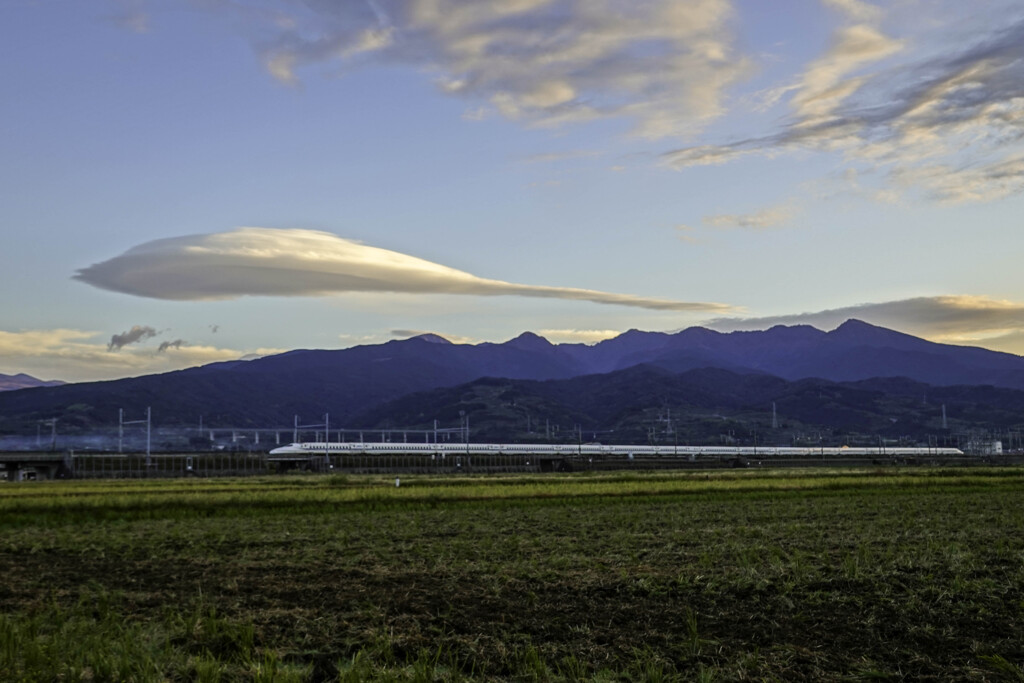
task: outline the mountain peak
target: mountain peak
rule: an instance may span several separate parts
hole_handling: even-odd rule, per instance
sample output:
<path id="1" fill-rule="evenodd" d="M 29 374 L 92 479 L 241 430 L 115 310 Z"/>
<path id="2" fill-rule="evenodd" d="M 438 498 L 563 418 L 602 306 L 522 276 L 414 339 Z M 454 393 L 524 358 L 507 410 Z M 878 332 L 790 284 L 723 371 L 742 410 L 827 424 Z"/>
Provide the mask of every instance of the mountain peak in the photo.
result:
<path id="1" fill-rule="evenodd" d="M 510 347 L 524 350 L 539 351 L 546 351 L 555 347 L 547 339 L 532 332 L 527 331 L 512 339 L 506 342 L 505 345 Z"/>
<path id="2" fill-rule="evenodd" d="M 418 339 L 428 343 L 441 344 L 452 344 L 451 341 L 439 335 L 432 333 L 423 333 L 409 338 L 412 339 Z"/>
<path id="3" fill-rule="evenodd" d="M 772 327 L 764 331 L 765 336 L 771 336 L 776 338 L 789 340 L 791 343 L 797 341 L 811 342 L 825 336 L 826 333 L 810 325 L 805 324 L 791 325 L 783 325 L 779 324 Z"/>
<path id="4" fill-rule="evenodd" d="M 832 331 L 845 331 L 868 330 L 882 330 L 886 329 L 855 318 L 850 318 L 837 327 Z"/>
<path id="5" fill-rule="evenodd" d="M 614 337 L 602 340 L 596 346 L 604 345 L 617 347 L 625 344 L 646 343 L 664 344 L 670 336 L 667 332 L 643 331 L 632 328 Z"/>
<path id="6" fill-rule="evenodd" d="M 834 338 L 847 342 L 852 342 L 868 344 L 878 344 L 884 342 L 892 343 L 899 341 L 920 344 L 922 340 L 907 334 L 883 327 L 875 325 L 853 318 L 847 320 L 828 334 Z"/>
<path id="7" fill-rule="evenodd" d="M 618 339 L 630 339 L 645 338 L 654 335 L 660 334 L 662 333 L 642 331 L 636 328 L 631 328 L 614 338 Z"/>

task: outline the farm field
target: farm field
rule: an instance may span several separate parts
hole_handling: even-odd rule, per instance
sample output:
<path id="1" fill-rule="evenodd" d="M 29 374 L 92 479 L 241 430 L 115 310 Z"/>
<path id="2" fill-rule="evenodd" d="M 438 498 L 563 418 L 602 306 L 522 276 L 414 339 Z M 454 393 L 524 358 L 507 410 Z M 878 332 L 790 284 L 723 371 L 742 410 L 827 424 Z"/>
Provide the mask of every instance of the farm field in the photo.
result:
<path id="1" fill-rule="evenodd" d="M 443 680 L 1024 680 L 1024 469 L 987 468 L 918 470 L 797 470 L 474 477 L 403 476 L 397 489 L 394 478 L 332 475 L 229 479 L 38 482 L 0 485 L 0 680 L 274 681 Z"/>

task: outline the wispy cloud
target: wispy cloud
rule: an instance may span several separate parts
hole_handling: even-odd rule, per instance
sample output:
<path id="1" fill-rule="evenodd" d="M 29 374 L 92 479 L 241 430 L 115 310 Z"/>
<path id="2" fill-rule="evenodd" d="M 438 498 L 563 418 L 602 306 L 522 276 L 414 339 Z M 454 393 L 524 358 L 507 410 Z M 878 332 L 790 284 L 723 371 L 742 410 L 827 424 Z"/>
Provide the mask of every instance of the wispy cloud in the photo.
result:
<path id="1" fill-rule="evenodd" d="M 779 97 L 789 92 L 790 117 L 781 127 L 765 135 L 743 138 L 724 144 L 704 144 L 675 149 L 662 154 L 663 162 L 676 168 L 732 162 L 748 155 L 774 156 L 799 150 L 840 151 L 849 167 L 885 174 L 887 182 L 906 191 L 921 190 L 926 197 L 945 203 L 979 202 L 997 200 L 1024 189 L 1024 174 L 1019 143 L 1024 139 L 1024 80 L 1020 67 L 1024 62 L 1024 16 L 1019 11 L 1005 17 L 999 28 L 956 43 L 957 47 L 930 54 L 907 48 L 911 41 L 889 37 L 876 25 L 882 14 L 874 6 L 854 0 L 826 0 L 855 23 L 837 29 L 830 51 L 808 65 L 798 82 L 773 90 Z"/>
<path id="2" fill-rule="evenodd" d="M 889 202 L 896 191 L 946 203 L 985 202 L 1002 198 L 1024 189 L 1024 175 L 1014 172 L 1024 134 L 1024 11 L 1011 0 L 969 4 L 921 3 L 913 21 L 894 21 L 892 15 L 907 16 L 910 2 L 877 4 L 863 0 L 820 0 L 839 21 L 825 50 L 787 75 L 752 94 L 737 89 L 756 69 L 756 61 L 739 48 L 733 23 L 744 6 L 731 0 L 646 0 L 635 3 L 568 0 L 396 0 L 282 3 L 272 11 L 263 4 L 205 0 L 204 5 L 244 14 L 265 69 L 280 82 L 296 86 L 309 71 L 336 75 L 372 65 L 406 65 L 433 79 L 442 95 L 465 99 L 467 120 L 498 116 L 532 125 L 555 126 L 604 119 L 632 120 L 634 134 L 647 139 L 683 138 L 694 143 L 654 152 L 664 165 L 674 168 L 730 163 L 752 155 L 772 157 L 806 151 L 840 153 L 846 165 L 880 176 L 889 187 L 877 196 Z M 696 137 L 726 113 L 742 116 L 782 106 L 789 111 L 760 132 L 747 132 L 718 143 Z M 962 178 L 972 189 L 961 192 L 948 177 Z M 999 21 L 956 21 L 987 13 Z"/>
<path id="3" fill-rule="evenodd" d="M 761 208 L 749 213 L 714 214 L 702 217 L 700 227 L 681 223 L 674 226 L 678 240 L 692 244 L 699 244 L 708 241 L 704 239 L 712 231 L 739 230 L 757 231 L 787 226 L 800 213 L 801 207 L 793 201 Z"/>
<path id="4" fill-rule="evenodd" d="M 117 0 L 116 4 L 120 10 L 110 18 L 115 25 L 125 30 L 140 34 L 148 33 L 150 29 L 150 16 L 143 0 Z"/>
<path id="5" fill-rule="evenodd" d="M 902 166 L 894 169 L 890 176 L 897 186 L 922 186 L 931 198 L 946 204 L 993 201 L 1024 191 L 1024 155 L 1004 159 L 999 162 L 959 168 L 943 164 L 914 167 Z"/>
<path id="6" fill-rule="evenodd" d="M 700 241 L 696 234 L 696 230 L 693 226 L 686 224 L 677 224 L 675 227 L 678 239 L 684 242 L 694 244 L 698 244 Z"/>
<path id="7" fill-rule="evenodd" d="M 850 74 L 863 66 L 889 57 L 901 49 L 901 43 L 887 37 L 874 27 L 864 24 L 858 24 L 838 30 L 833 46 L 824 56 L 812 63 L 803 76 L 802 81 L 790 102 L 797 118 L 796 127 L 806 129 L 832 122 L 835 113 L 845 100 L 861 88 L 867 80 L 865 76 L 850 78 Z"/>
<path id="8" fill-rule="evenodd" d="M 557 152 L 535 154 L 521 158 L 524 163 L 551 163 L 581 159 L 586 159 L 601 156 L 601 152 L 594 150 L 588 150 L 579 149 Z"/>
<path id="9" fill-rule="evenodd" d="M 750 329 L 762 329 L 776 325 L 790 325 L 805 324 L 824 329 L 831 329 L 852 318 L 895 329 L 936 341 L 959 344 L 974 344 L 1019 353 L 1024 351 L 1024 303 L 990 298 L 984 296 L 950 295 L 946 296 L 920 297 L 879 303 L 867 303 L 815 312 L 754 318 L 721 318 L 708 321 L 707 326 L 723 331 Z"/>
<path id="10" fill-rule="evenodd" d="M 366 245 L 325 232 L 291 229 L 240 228 L 230 232 L 163 239 L 139 245 L 121 255 L 79 270 L 74 278 L 100 288 L 148 298 L 184 301 L 230 299 L 248 295 L 279 296 L 318 296 L 356 292 L 382 292 L 424 294 L 456 294 L 486 296 L 507 295 L 584 301 L 670 311 L 728 311 L 731 307 L 725 304 L 668 300 L 577 288 L 519 284 L 478 277 L 469 273 L 401 253 Z"/>
<path id="11" fill-rule="evenodd" d="M 824 0 L 824 4 L 840 11 L 844 13 L 852 19 L 856 21 L 865 22 L 876 22 L 881 19 L 882 15 L 881 9 L 877 6 L 860 0 Z"/>
<path id="12" fill-rule="evenodd" d="M 702 223 L 707 226 L 723 229 L 735 228 L 752 229 L 761 229 L 777 227 L 787 224 L 794 218 L 797 212 L 795 205 L 787 203 L 763 208 L 748 214 L 725 214 L 711 215 L 703 217 Z"/>
<path id="13" fill-rule="evenodd" d="M 652 138 L 689 134 L 724 112 L 724 91 L 751 70 L 749 61 L 733 49 L 731 0 L 647 0 L 633 3 L 581 2 L 574 0 L 377 0 L 370 2 L 309 2 L 289 14 L 289 22 L 264 21 L 263 32 L 274 36 L 257 44 L 266 70 L 283 84 L 296 85 L 303 69 L 316 65 L 352 67 L 367 62 L 412 64 L 434 74 L 440 92 L 475 101 L 467 117 L 478 119 L 492 113 L 538 125 L 554 125 L 614 117 L 633 119 L 637 135 Z M 261 18 L 267 13 L 226 2 L 222 5 Z"/>

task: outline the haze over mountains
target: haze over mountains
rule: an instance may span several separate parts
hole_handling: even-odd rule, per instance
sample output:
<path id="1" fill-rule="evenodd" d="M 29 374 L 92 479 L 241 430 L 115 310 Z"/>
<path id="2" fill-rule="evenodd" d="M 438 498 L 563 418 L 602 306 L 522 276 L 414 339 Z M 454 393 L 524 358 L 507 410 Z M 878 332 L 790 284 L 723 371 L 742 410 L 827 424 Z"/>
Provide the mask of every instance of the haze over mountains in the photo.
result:
<path id="1" fill-rule="evenodd" d="M 938 344 L 852 319 L 829 333 L 808 326 L 778 327 L 762 331 L 722 333 L 695 327 L 673 334 L 633 330 L 595 345 L 553 344 L 530 332 L 502 344 L 456 345 L 434 335 L 340 350 L 299 350 L 255 360 L 223 363 L 158 375 L 0 393 L 0 429 L 9 433 L 26 428 L 32 421 L 57 417 L 67 429 L 117 424 L 118 408 L 139 412 L 149 405 L 160 424 L 197 424 L 201 416 L 209 426 L 287 426 L 297 414 L 308 422 L 329 412 L 332 426 L 415 426 L 409 422 L 453 418 L 442 410 L 444 390 L 463 385 L 466 396 L 477 394 L 492 378 L 545 383 L 541 388 L 505 383 L 506 388 L 535 398 L 539 410 L 587 425 L 612 420 L 609 405 L 620 413 L 661 404 L 744 411 L 755 405 L 761 410 L 800 395 L 806 418 L 819 425 L 832 414 L 837 423 L 886 426 L 881 414 L 899 404 L 902 412 L 922 403 L 922 395 L 949 394 L 953 414 L 953 395 L 966 395 L 964 388 L 940 390 L 928 387 L 982 386 L 993 401 L 1016 406 L 1018 391 L 1024 391 L 1024 357 L 981 349 Z M 826 406 L 829 387 L 859 396 L 855 412 L 874 417 L 861 419 Z M 934 401 L 918 422 L 934 421 L 938 405 Z M 971 400 L 974 407 L 989 401 L 974 391 Z M 477 409 L 493 409 L 477 400 Z"/>

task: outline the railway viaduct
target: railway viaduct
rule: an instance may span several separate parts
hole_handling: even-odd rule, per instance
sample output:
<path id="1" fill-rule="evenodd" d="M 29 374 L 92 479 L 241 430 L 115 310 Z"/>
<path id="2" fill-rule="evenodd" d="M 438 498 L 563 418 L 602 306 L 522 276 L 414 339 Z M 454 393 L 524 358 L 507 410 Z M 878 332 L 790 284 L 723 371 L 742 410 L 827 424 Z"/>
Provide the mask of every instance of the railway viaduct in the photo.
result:
<path id="1" fill-rule="evenodd" d="M 11 453 L 0 453 L 0 468 L 5 473 L 7 481 L 21 481 L 37 479 L 50 479 L 68 477 L 72 474 L 71 455 L 64 453 L 36 452 L 23 452 Z"/>

